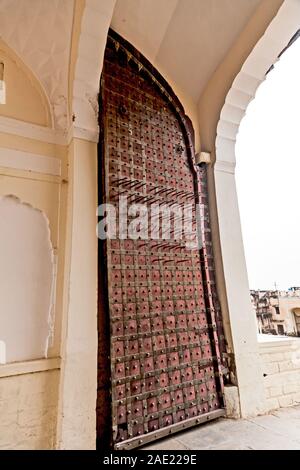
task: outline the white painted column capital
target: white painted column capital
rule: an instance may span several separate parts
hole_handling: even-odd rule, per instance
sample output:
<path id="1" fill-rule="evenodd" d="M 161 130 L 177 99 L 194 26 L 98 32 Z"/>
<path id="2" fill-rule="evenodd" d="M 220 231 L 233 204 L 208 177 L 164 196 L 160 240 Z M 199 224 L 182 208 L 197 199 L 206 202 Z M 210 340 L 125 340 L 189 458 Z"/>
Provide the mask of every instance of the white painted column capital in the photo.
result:
<path id="1" fill-rule="evenodd" d="M 108 30 L 110 25 L 116 0 L 86 0 L 86 3 L 82 20 L 81 29 L 75 73 L 73 89 L 73 133 L 75 137 L 95 142 L 97 142 L 99 133 L 98 124 L 98 97 L 103 60 L 107 37 Z"/>

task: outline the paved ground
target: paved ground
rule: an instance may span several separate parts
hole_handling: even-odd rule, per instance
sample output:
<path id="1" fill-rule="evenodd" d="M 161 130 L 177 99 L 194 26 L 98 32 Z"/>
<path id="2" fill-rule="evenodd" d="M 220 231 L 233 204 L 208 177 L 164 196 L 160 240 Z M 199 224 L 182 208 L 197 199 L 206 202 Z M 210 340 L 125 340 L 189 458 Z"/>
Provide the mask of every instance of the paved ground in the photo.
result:
<path id="1" fill-rule="evenodd" d="M 222 418 L 207 424 L 193 428 L 191 430 L 179 433 L 170 438 L 166 438 L 143 447 L 143 450 L 236 450 L 289 450 L 300 449 L 300 406 L 295 407 L 284 408 L 267 415 L 250 419 L 236 420 L 231 420 Z"/>

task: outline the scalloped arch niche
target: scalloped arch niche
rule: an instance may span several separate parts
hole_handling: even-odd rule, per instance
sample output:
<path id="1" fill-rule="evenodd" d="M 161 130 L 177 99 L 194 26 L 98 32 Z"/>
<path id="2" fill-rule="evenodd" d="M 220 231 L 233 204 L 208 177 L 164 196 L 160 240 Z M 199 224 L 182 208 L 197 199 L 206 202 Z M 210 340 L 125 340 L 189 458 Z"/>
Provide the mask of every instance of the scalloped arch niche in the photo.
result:
<path id="1" fill-rule="evenodd" d="M 5 196 L 0 199 L 0 218 L 1 222 L 0 239 L 0 340 L 6 347 L 6 363 L 40 358 L 46 356 L 48 345 L 52 330 L 54 312 L 52 307 L 54 280 L 54 274 L 53 251 L 50 239 L 50 233 L 47 217 L 39 210 L 35 209 L 13 196 Z"/>

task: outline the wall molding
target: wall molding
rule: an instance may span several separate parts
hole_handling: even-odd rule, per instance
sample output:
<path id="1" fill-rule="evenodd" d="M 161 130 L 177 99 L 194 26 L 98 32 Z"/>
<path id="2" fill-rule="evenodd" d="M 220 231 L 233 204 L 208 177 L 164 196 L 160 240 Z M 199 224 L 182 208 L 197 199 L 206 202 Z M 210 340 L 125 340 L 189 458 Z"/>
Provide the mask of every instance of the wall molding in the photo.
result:
<path id="1" fill-rule="evenodd" d="M 29 374 L 34 373 L 47 371 L 54 370 L 59 370 L 61 366 L 61 358 L 57 357 L 53 358 L 46 358 L 21 362 L 10 363 L 8 364 L 0 365 L 0 378 L 9 377 L 19 375 Z"/>
<path id="2" fill-rule="evenodd" d="M 66 132 L 55 130 L 51 128 L 38 125 L 26 122 L 3 116 L 0 116 L 0 132 L 19 136 L 47 143 L 54 144 L 63 145 L 67 145 L 68 141 L 67 142 L 68 135 Z"/>
<path id="3" fill-rule="evenodd" d="M 98 124 L 93 128 L 83 128 L 73 124 L 69 127 L 68 131 L 57 130 L 26 122 L 3 116 L 0 116 L 0 133 L 4 133 L 18 136 L 46 143 L 65 146 L 68 146 L 73 138 L 77 138 L 97 143 L 99 138 L 99 129 Z"/>
<path id="4" fill-rule="evenodd" d="M 16 170 L 31 171 L 36 173 L 49 174 L 47 175 L 60 176 L 61 174 L 61 160 L 58 158 L 35 154 L 27 152 L 14 149 L 0 147 L 0 167 L 8 168 Z"/>

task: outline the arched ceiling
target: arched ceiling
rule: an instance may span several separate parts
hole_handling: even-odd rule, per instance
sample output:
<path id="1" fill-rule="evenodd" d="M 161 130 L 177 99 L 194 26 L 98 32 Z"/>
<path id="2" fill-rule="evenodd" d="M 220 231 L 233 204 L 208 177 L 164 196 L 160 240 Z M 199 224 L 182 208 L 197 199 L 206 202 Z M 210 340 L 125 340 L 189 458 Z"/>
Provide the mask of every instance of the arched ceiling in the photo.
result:
<path id="1" fill-rule="evenodd" d="M 75 81 L 77 94 L 82 102 L 87 101 L 94 103 L 97 93 L 101 66 L 97 44 L 105 41 L 106 28 L 102 22 L 110 24 L 112 11 L 114 7 L 111 27 L 133 44 L 196 105 L 201 93 L 215 70 L 226 55 L 256 8 L 264 0 L 116 0 L 93 0 L 78 0 L 85 8 L 81 26 L 81 43 L 78 51 Z M 0 36 L 16 53 L 32 71 L 41 83 L 49 100 L 52 111 L 54 129 L 67 130 L 70 124 L 68 113 L 68 95 L 71 42 L 75 0 L 0 0 Z M 85 91 L 84 82 L 93 83 L 92 92 Z M 92 67 L 85 66 L 88 61 Z M 78 65 L 78 57 L 82 59 Z M 77 107 L 75 114 L 79 114 Z"/>
<path id="2" fill-rule="evenodd" d="M 69 64 L 74 4 L 74 0 L 0 0 L 0 36 L 31 69 L 43 86 L 51 105 L 54 119 L 54 128 L 66 130 L 68 124 L 68 109 L 67 102 L 68 94 Z"/>
<path id="3" fill-rule="evenodd" d="M 118 0 L 114 12 L 111 27 L 130 42 L 152 62 L 176 82 L 196 103 L 199 99 L 200 95 L 211 75 L 227 53 L 253 13 L 261 0 L 150 0 Z"/>

